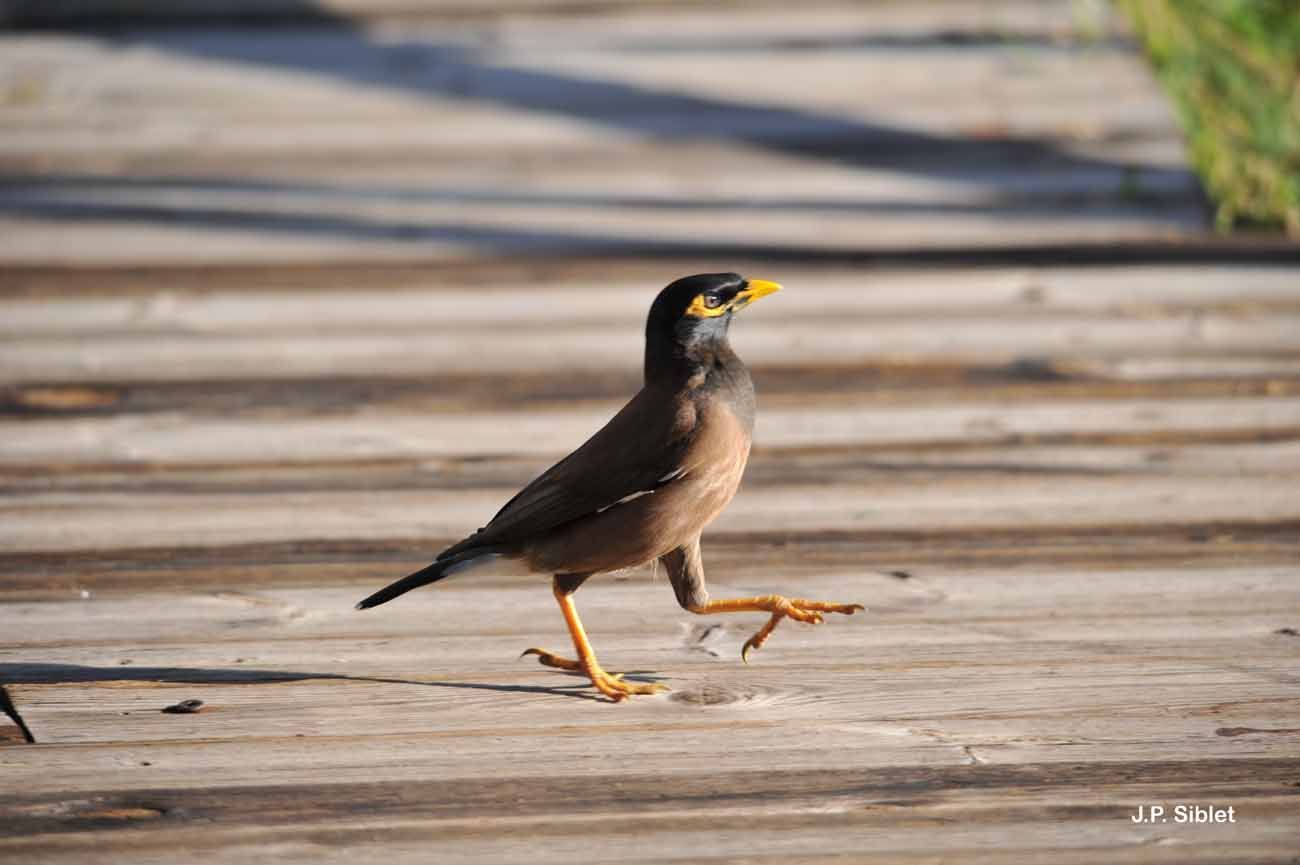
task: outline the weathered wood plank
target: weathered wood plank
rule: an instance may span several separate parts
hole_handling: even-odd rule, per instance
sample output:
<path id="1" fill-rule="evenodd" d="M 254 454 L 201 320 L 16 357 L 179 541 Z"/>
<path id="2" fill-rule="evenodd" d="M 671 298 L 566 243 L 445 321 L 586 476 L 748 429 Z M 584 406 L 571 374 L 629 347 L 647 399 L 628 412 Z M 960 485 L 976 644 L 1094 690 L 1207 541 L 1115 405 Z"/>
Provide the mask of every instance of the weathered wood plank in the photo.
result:
<path id="1" fill-rule="evenodd" d="M 784 35 L 781 3 L 748 2 L 752 14 L 735 16 L 735 3 L 720 4 L 698 0 L 605 0 L 575 6 L 566 0 L 525 0 L 468 6 L 459 0 L 314 0 L 309 5 L 299 0 L 207 0 L 177 8 L 132 0 L 67 0 L 57 5 L 6 9 L 15 25 L 82 24 L 111 20 L 142 24 L 186 18 L 202 24 L 234 19 L 255 22 L 263 19 L 307 22 L 343 18 L 364 21 L 392 16 L 402 20 L 445 17 L 450 24 L 473 17 L 508 18 L 530 10 L 539 17 L 524 19 L 530 28 L 542 27 L 574 39 L 585 32 L 569 26 L 575 13 L 598 11 L 622 13 L 605 24 L 616 32 L 674 31 L 661 16 L 666 8 L 679 14 L 691 12 L 721 33 L 767 34 L 776 42 Z M 911 35 L 952 34 L 969 34 L 973 37 L 998 40 L 1032 36 L 1063 39 L 1088 25 L 1087 37 L 1100 37 L 1117 32 L 1118 20 L 1106 14 L 1085 20 L 1063 19 L 1053 4 L 1020 0 L 1000 0 L 975 7 L 960 0 L 935 0 L 922 6 L 883 4 L 871 15 L 870 26 L 893 33 L 901 39 Z M 823 22 L 833 36 L 853 9 L 850 4 L 820 3 L 807 9 L 803 21 Z"/>
<path id="2" fill-rule="evenodd" d="M 467 325 L 529 327 L 595 322 L 639 326 L 659 280 L 650 274 L 634 280 L 617 271 L 597 280 L 588 273 L 561 281 L 550 278 L 525 281 L 505 275 L 484 284 L 426 274 L 418 287 L 357 285 L 349 293 L 258 288 L 263 278 L 250 274 L 246 290 L 205 285 L 201 274 L 144 276 L 113 286 L 119 297 L 74 296 L 0 299 L 0 333 L 13 337 L 155 332 L 268 334 L 378 330 L 458 331 Z M 979 318 L 982 314 L 1037 319 L 1051 316 L 1173 318 L 1188 314 L 1214 312 L 1251 316 L 1300 307 L 1296 267 L 1245 265 L 1230 267 L 1120 267 L 1095 270 L 1048 268 L 991 270 L 941 269 L 937 272 L 881 271 L 809 271 L 806 267 L 786 266 L 769 275 L 784 282 L 781 321 L 865 316 L 873 320 Z M 71 273 L 54 272 L 66 291 Z M 133 286 L 152 295 L 141 299 L 128 290 Z M 466 292 L 481 298 L 480 303 L 466 303 Z M 510 309 L 509 322 L 501 322 L 502 309 Z M 757 307 L 745 319 L 759 315 Z"/>
<path id="3" fill-rule="evenodd" d="M 1054 119 L 1049 133 L 1080 140 L 1102 139 L 1111 126 L 1135 126 L 1149 136 L 1175 137 L 1171 116 L 1143 67 L 1132 62 L 1129 42 L 1090 38 L 1086 55 L 1067 33 L 1037 33 L 1026 39 L 984 31 L 960 45 L 960 23 L 936 33 L 899 34 L 886 15 L 814 7 L 797 24 L 775 10 L 721 17 L 706 11 L 680 13 L 668 29 L 657 16 L 643 16 L 634 29 L 625 15 L 568 17 L 565 26 L 526 17 L 488 27 L 444 21 L 430 27 L 277 29 L 204 32 L 137 30 L 116 34 L 138 48 L 122 57 L 91 37 L 27 40 L 15 46 L 24 61 L 45 60 L 45 74 L 54 78 L 79 61 L 98 60 L 105 74 L 85 85 L 128 117 L 156 106 L 171 114 L 253 116 L 259 129 L 323 118 L 333 99 L 332 130 L 354 113 L 420 116 L 423 101 L 446 101 L 472 118 L 473 95 L 481 101 L 516 95 L 501 67 L 515 66 L 540 78 L 533 87 L 541 108 L 557 108 L 539 85 L 547 84 L 567 95 L 571 111 L 598 109 L 608 119 L 626 112 L 627 90 L 581 85 L 584 80 L 626 81 L 667 93 L 697 92 L 701 98 L 788 106 L 792 116 L 770 115 L 765 119 L 790 134 L 804 126 L 826 133 L 814 123 L 820 112 L 878 117 L 883 111 L 918 121 L 908 113 L 929 104 L 955 110 L 956 114 L 932 115 L 929 126 L 970 124 L 972 115 L 1009 123 L 1002 97 L 1016 96 L 1011 124 L 1039 114 Z M 797 91 L 774 58 L 799 62 L 803 75 L 825 81 L 815 92 Z M 711 102 L 660 99 L 652 104 L 656 114 L 702 112 Z M 889 41 L 928 38 L 947 50 L 890 51 Z M 1088 105 L 1090 124 L 1052 112 L 1077 102 Z M 49 103 L 29 96 L 13 107 L 18 117 L 30 116 Z M 461 73 L 456 87 L 422 68 L 420 61 Z M 892 91 L 853 87 L 858 77 L 890 78 Z M 270 83 L 236 97 L 227 91 L 258 77 Z M 453 126 L 425 145 L 434 150 L 463 133 Z M 329 49 L 335 62 L 325 67 L 311 57 L 313 47 Z M 136 130 L 126 141 L 147 140 L 165 129 Z M 939 89 L 927 75 L 937 69 L 952 80 Z M 158 97 L 144 105 L 129 96 L 144 89 Z M 52 106 L 68 121 L 76 116 L 56 100 Z M 401 48 L 407 63 L 383 62 Z M 500 146 L 501 137 L 483 137 L 480 146 Z M 741 114 L 728 120 L 755 123 L 759 116 Z M 281 73 L 300 67 L 314 75 L 292 76 Z M 600 61 L 614 56 L 622 62 L 609 68 Z M 1014 51 L 1020 63 L 1007 64 L 1007 52 Z M 183 62 L 188 53 L 208 63 Z M 1086 61 L 1091 77 L 1076 74 Z M 913 29 L 922 16 L 909 15 Z M 905 98 L 887 100 L 890 91 Z"/>
<path id="4" fill-rule="evenodd" d="M 355 374 L 388 374 L 500 372 L 518 367 L 561 370 L 583 365 L 625 370 L 640 368 L 641 321 L 616 327 L 604 323 L 512 331 L 510 353 L 467 352 L 467 346 L 482 345 L 494 329 L 485 326 L 460 328 L 456 335 L 442 338 L 418 331 L 282 334 L 273 343 L 258 335 L 204 334 L 103 334 L 6 340 L 0 347 L 0 382 L 45 381 L 93 382 L 128 379 L 249 378 L 273 368 L 297 377 Z M 1019 357 L 1053 355 L 1066 346 L 1071 357 L 1107 359 L 1176 356 L 1293 356 L 1300 331 L 1300 316 L 1277 313 L 1252 316 L 1214 314 L 1164 319 L 1115 318 L 1094 322 L 1071 316 L 1024 319 L 938 319 L 919 331 L 913 321 L 797 320 L 781 323 L 771 311 L 755 315 L 735 334 L 738 347 L 757 360 L 841 364 L 896 356 L 911 357 L 939 354 L 970 361 L 1008 362 Z M 833 305 L 819 311 L 831 316 Z"/>
<path id="5" fill-rule="evenodd" d="M 604 400 L 625 399 L 641 387 L 639 371 L 628 369 L 395 376 L 355 376 L 303 379 L 262 378 L 238 380 L 118 381 L 103 383 L 40 383 L 0 387 L 0 420 L 150 414 L 235 417 L 394 412 L 409 415 L 491 410 L 557 410 Z M 923 359 L 808 366 L 750 366 L 765 406 L 804 407 L 850 399 L 860 405 L 916 403 L 1047 403 L 1086 400 L 1282 397 L 1300 395 L 1300 358 L 1191 358 L 1099 363 L 1029 358 L 1004 364 L 985 364 Z"/>
<path id="6" fill-rule="evenodd" d="M 657 811 L 683 811 L 729 787 L 738 811 L 801 811 L 810 800 L 844 806 L 861 805 L 899 796 L 911 798 L 951 788 L 1022 788 L 1041 796 L 1070 798 L 1069 788 L 1111 784 L 1124 773 L 1104 764 L 1067 765 L 1022 765 L 883 768 L 872 773 L 826 767 L 810 773 L 776 772 L 764 769 L 718 773 L 717 777 L 679 776 L 666 785 L 662 775 L 623 773 L 615 785 L 593 785 L 591 776 L 571 775 L 540 779 L 459 781 L 455 786 L 436 781 L 400 784 L 349 784 L 349 796 L 330 795 L 337 785 L 234 788 L 218 792 L 187 789 L 149 788 L 134 796 L 106 797 L 108 807 L 125 807 L 153 795 L 176 811 L 228 825 L 273 825 L 296 812 L 322 822 L 348 822 L 369 811 L 372 819 L 490 817 L 498 815 L 505 784 L 518 783 L 515 816 L 588 815 L 600 810 L 604 801 L 622 816 Z M 1203 760 L 1134 762 L 1125 768 L 1141 777 L 1144 792 L 1190 791 L 1196 783 L 1221 794 L 1256 797 L 1294 797 L 1288 789 L 1298 761 L 1292 760 Z M 57 813 L 26 817 L 24 805 L 57 802 L 56 795 L 5 797 L 6 826 L 13 832 L 47 829 L 66 832 L 97 828 L 93 812 L 80 821 Z M 1103 812 L 1119 818 L 1122 805 Z M 144 832 L 167 823 L 135 826 Z"/>
<path id="7" fill-rule="evenodd" d="M 1120 570 L 1196 563 L 1201 566 L 1273 564 L 1295 561 L 1300 554 L 1300 524 L 1294 520 L 1271 522 L 1245 520 L 1132 525 L 1117 523 L 1079 526 L 833 531 L 796 532 L 780 530 L 709 533 L 709 570 L 716 578 L 765 572 L 775 579 L 806 577 L 811 567 L 821 573 L 880 572 L 905 581 L 932 568 L 1010 568 L 1079 566 Z M 182 591 L 201 592 L 380 583 L 424 565 L 432 553 L 455 538 L 425 538 L 358 540 L 344 538 L 200 547 L 128 548 L 11 553 L 0 557 L 0 594 L 6 601 L 78 599 L 82 592 Z"/>
<path id="8" fill-rule="evenodd" d="M 266 463 L 362 460 L 379 456 L 432 459 L 534 456 L 539 460 L 563 455 L 600 428 L 621 405 L 617 403 L 580 404 L 560 410 L 339 415 L 320 418 L 224 418 L 153 415 L 0 421 L 0 435 L 6 442 L 0 461 L 11 465 L 33 462 L 99 465 L 115 463 Z M 1203 400 L 1083 400 L 1049 404 L 854 405 L 841 403 L 765 408 L 755 437 L 758 448 L 799 448 L 918 449 L 937 445 L 987 448 L 1010 443 L 1099 443 L 1110 437 L 1119 442 L 1160 444 L 1162 436 L 1194 445 L 1199 435 L 1212 444 L 1216 435 L 1241 434 L 1234 440 L 1249 441 L 1253 434 L 1263 441 L 1292 437 L 1300 421 L 1300 398 L 1270 398 Z"/>
<path id="9" fill-rule="evenodd" d="M 984 529 L 1030 526 L 1046 528 L 1064 524 L 1082 527 L 1119 522 L 1162 525 L 1171 519 L 1211 521 L 1225 520 L 1290 521 L 1298 516 L 1294 477 L 1187 478 L 1155 476 L 1138 485 L 1093 478 L 1076 478 L 1065 484 L 1055 478 L 1031 477 L 921 488 L 907 482 L 880 482 L 871 487 L 815 484 L 743 491 L 715 524 L 718 531 L 749 531 L 755 526 L 780 526 L 782 531 L 851 530 L 906 530 L 914 527 Z M 105 492 L 71 494 L 22 494 L 1 504 L 0 549 L 7 551 L 91 550 L 112 547 L 275 542 L 343 537 L 355 540 L 462 537 L 480 525 L 514 492 L 511 488 L 433 496 L 421 491 L 391 491 L 286 493 L 268 497 L 210 493 L 202 495 L 128 494 Z"/>
<path id="10" fill-rule="evenodd" d="M 993 485 L 1010 476 L 1114 478 L 1117 483 L 1129 483 L 1153 476 L 1177 474 L 1187 477 L 1291 476 L 1300 473 L 1300 430 L 1277 430 L 1193 432 L 1165 431 L 1153 435 L 1131 434 L 1042 436 L 1057 443 L 1035 443 L 1036 435 L 990 446 L 974 442 L 917 446 L 763 447 L 751 456 L 744 481 L 747 489 L 771 488 L 793 483 L 862 483 L 865 488 L 882 481 L 934 484 L 955 481 Z M 369 459 L 299 459 L 289 462 L 220 463 L 215 461 L 83 463 L 79 464 L 31 463 L 0 468 L 4 494 L 127 492 L 175 494 L 236 493 L 259 495 L 321 491 L 425 490 L 432 495 L 448 491 L 521 487 L 547 467 L 546 455 L 499 456 L 487 461 L 468 456 L 438 459 L 392 456 Z"/>
<path id="11" fill-rule="evenodd" d="M 493 579 L 487 574 L 414 594 L 382 614 L 354 612 L 353 605 L 368 584 L 360 579 L 345 587 L 319 588 L 261 587 L 252 593 L 210 592 L 192 597 L 166 595 L 170 616 L 158 620 L 158 597 L 147 596 L 14 604 L 11 608 L 21 617 L 10 627 L 11 644 L 62 645 L 74 639 L 128 641 L 175 640 L 187 634 L 237 640 L 273 634 L 304 640 L 334 636 L 380 638 L 381 634 L 488 633 L 493 638 L 534 627 L 538 611 L 552 611 L 545 578 Z M 1065 605 L 1091 620 L 1113 614 L 1116 629 L 1129 617 L 1157 618 L 1176 597 L 1181 615 L 1207 617 L 1224 608 L 1224 595 L 1243 591 L 1242 600 L 1229 608 L 1286 624 L 1297 596 L 1293 562 L 1241 568 L 1072 570 L 1029 566 L 1006 572 L 973 571 L 978 576 L 928 569 L 924 578 L 901 580 L 871 568 L 871 564 L 822 570 L 793 560 L 765 572 L 725 571 L 712 580 L 714 594 L 744 595 L 783 589 L 793 595 L 841 595 L 861 597 L 894 621 L 906 620 L 909 610 L 932 615 L 937 604 L 942 615 L 1009 626 L 1026 610 L 1037 610 L 1050 627 L 1053 612 Z M 664 618 L 679 613 L 694 624 L 704 621 L 677 611 L 667 584 L 652 585 L 645 575 L 601 579 L 599 592 L 584 592 L 584 602 L 593 615 L 615 618 L 611 627 L 649 640 L 649 634 L 678 633 Z M 855 639 L 870 638 L 859 618 L 836 619 L 836 628 L 792 629 L 819 642 L 856 629 Z M 511 605 L 498 600 L 522 589 L 534 602 Z M 994 611 L 979 590 L 1000 592 Z M 557 616 L 550 631 L 562 634 Z M 1056 627 L 1071 627 L 1064 618 Z M 1261 638 L 1274 633 L 1262 628 Z"/>
<path id="12" fill-rule="evenodd" d="M 107 266 L 70 262 L 35 265 L 8 264 L 0 274 L 0 297 L 29 299 L 130 297 L 216 293 L 256 298 L 261 292 L 307 293 L 316 298 L 358 292 L 418 290 L 425 293 L 470 291 L 481 297 L 495 288 L 547 291 L 575 285 L 633 286 L 638 293 L 682 274 L 718 268 L 718 252 L 708 256 L 670 255 L 663 250 L 650 259 L 588 255 L 481 257 L 449 262 L 430 258 L 396 261 L 371 257 L 327 262 L 205 262 L 154 260 Z M 822 282 L 866 286 L 905 284 L 914 287 L 950 279 L 967 294 L 987 278 L 1002 279 L 1027 303 L 1040 296 L 1052 303 L 1051 284 L 1062 281 L 1072 306 L 1080 304 L 1073 280 L 1093 278 L 1082 286 L 1100 291 L 1112 273 L 1118 283 L 1134 282 L 1134 291 L 1149 292 L 1162 285 L 1199 284 L 1198 272 L 1248 292 L 1262 272 L 1280 271 L 1280 280 L 1300 262 L 1296 247 L 1260 239 L 1205 238 L 1192 242 L 1090 244 L 1080 243 L 1041 248 L 1013 244 L 1003 251 L 950 249 L 938 252 L 896 249 L 886 254 L 865 253 L 840 259 L 782 255 L 779 249 L 758 255 L 731 250 L 727 265 L 746 272 L 763 272 L 801 290 Z"/>
<path id="13" fill-rule="evenodd" d="M 687 816 L 675 812 L 654 823 L 644 814 L 631 819 L 525 820 L 515 831 L 498 830 L 497 824 L 486 827 L 482 818 L 425 826 L 399 823 L 350 831 L 287 829 L 241 830 L 224 836 L 209 830 L 200 841 L 187 829 L 172 835 L 150 834 L 143 843 L 130 843 L 116 831 L 57 838 L 42 835 L 37 843 L 12 845 L 47 854 L 64 853 L 57 861 L 86 861 L 110 841 L 134 862 L 159 863 L 173 861 L 179 838 L 228 862 L 258 863 L 269 849 L 286 861 L 345 863 L 358 850 L 394 856 L 399 863 L 427 863 L 431 848 L 446 862 L 564 861 L 592 855 L 592 850 L 609 851 L 598 860 L 640 863 L 663 861 L 627 843 L 638 832 L 663 830 L 690 850 L 694 861 L 761 863 L 787 862 L 796 865 L 860 862 L 868 854 L 874 861 L 904 865 L 928 865 L 938 858 L 956 856 L 975 864 L 1041 862 L 1046 855 L 1066 865 L 1104 861 L 1120 863 L 1271 863 L 1286 859 L 1292 848 L 1287 833 L 1295 830 L 1285 819 L 1276 818 L 1277 804 L 1259 799 L 1261 819 L 1269 821 L 1264 828 L 1227 842 L 1214 827 L 1189 827 L 1183 842 L 1155 832 L 1127 833 L 1117 839 L 1113 819 L 1081 816 L 1096 813 L 1079 807 L 1019 812 L 1011 819 L 969 830 L 951 828 L 962 816 L 941 808 L 899 829 L 898 804 L 868 809 L 877 812 L 869 829 L 847 834 L 844 820 L 810 814 L 779 821 L 766 814 L 758 830 L 732 815 L 710 815 L 708 825 L 696 828 L 676 822 Z M 829 844 L 790 841 L 800 834 L 838 839 Z M 1043 822 L 1044 813 L 1074 818 Z"/>
<path id="14" fill-rule="evenodd" d="M 579 759 L 585 727 L 637 729 L 665 770 L 690 767 L 700 752 L 682 753 L 675 725 L 691 730 L 709 707 L 736 723 L 763 722 L 755 732 L 771 748 L 799 750 L 816 734 L 864 766 L 876 761 L 877 737 L 896 737 L 889 761 L 906 761 L 910 746 L 946 745 L 933 756 L 950 763 L 971 762 L 958 748 L 988 749 L 986 760 L 1101 758 L 1103 751 L 1185 756 L 1191 741 L 1197 753 L 1284 755 L 1296 743 L 1293 651 L 1281 637 L 1220 638 L 1189 644 L 1174 637 L 1135 641 L 1133 629 L 1050 641 L 1021 637 L 1019 650 L 1002 657 L 1002 641 L 907 644 L 896 631 L 893 644 L 867 646 L 869 658 L 852 659 L 853 642 L 829 627 L 815 637 L 786 635 L 749 668 L 739 663 L 738 650 L 718 660 L 643 638 L 621 641 L 601 628 L 596 640 L 604 661 L 639 681 L 660 681 L 674 688 L 668 695 L 611 716 L 602 712 L 588 682 L 517 658 L 522 642 L 483 638 L 437 639 L 407 641 L 406 655 L 375 659 L 391 665 L 371 673 L 335 659 L 314 670 L 268 668 L 263 664 L 162 668 L 5 663 L 14 700 L 39 743 L 224 742 L 274 749 L 279 741 L 299 734 L 337 738 L 414 739 L 435 747 L 438 739 L 470 738 L 454 755 L 438 755 L 445 774 L 474 775 L 495 733 L 517 739 L 522 750 L 557 726 L 578 734 L 551 757 L 512 772 L 552 772 L 568 758 Z M 721 748 L 725 724 L 720 718 L 716 729 L 691 731 L 704 752 Z M 206 703 L 195 717 L 175 718 L 160 710 L 191 697 Z M 1252 651 L 1249 663 L 1224 662 L 1218 652 Z M 349 653 L 357 643 L 338 639 L 322 644 L 327 651 Z M 244 642 L 221 649 L 256 653 L 268 644 Z M 87 646 L 83 655 L 113 656 L 114 648 Z M 154 654 L 183 653 L 180 645 L 147 648 Z M 53 679 L 59 684 L 23 684 L 23 675 Z M 779 729 L 786 724 L 812 728 L 786 737 Z M 225 771 L 244 778 L 256 763 Z M 314 762 L 323 769 L 337 758 L 321 756 Z M 478 665 L 454 667 L 475 656 Z M 346 706 L 366 706 L 364 716 Z M 40 766 L 20 756 L 31 771 Z"/>
<path id="15" fill-rule="evenodd" d="M 671 779 L 649 774 L 627 776 L 610 785 L 595 785 L 589 777 L 563 776 L 516 785 L 510 791 L 522 805 L 507 816 L 500 813 L 501 780 L 452 785 L 439 782 L 359 785 L 345 795 L 332 787 L 247 788 L 212 792 L 151 789 L 139 795 L 108 796 L 57 815 L 57 799 L 49 797 L 55 814 L 25 817 L 15 826 L 90 833 L 58 841 L 39 834 L 32 840 L 69 851 L 96 843 L 119 811 L 138 816 L 115 831 L 114 846 L 139 856 L 176 843 L 175 819 L 199 835 L 198 846 L 279 840 L 302 843 L 307 848 L 384 837 L 409 843 L 437 839 L 454 853 L 470 850 L 488 859 L 527 850 L 544 861 L 566 861 L 593 839 L 624 837 L 641 820 L 716 857 L 746 855 L 757 846 L 769 855 L 807 854 L 808 843 L 798 836 L 811 832 L 820 855 L 926 849 L 934 854 L 953 844 L 989 850 L 1015 825 L 1018 850 L 1097 847 L 1126 854 L 1132 846 L 1164 837 L 1159 829 L 1114 828 L 1131 814 L 1138 797 L 1189 797 L 1201 802 L 1235 796 L 1275 831 L 1257 828 L 1250 834 L 1267 847 L 1280 844 L 1292 827 L 1286 773 L 1295 771 L 1291 761 L 1202 761 L 1196 762 L 1135 762 L 1116 765 L 918 768 L 866 772 L 830 769 L 799 773 L 765 770 Z M 285 812 L 286 801 L 321 815 L 317 824 L 331 826 L 329 833 L 269 829 Z M 995 811 L 966 803 L 974 795 L 1004 789 L 1027 790 L 1027 810 Z M 589 823 L 601 798 L 616 800 L 621 821 L 602 815 L 603 831 Z M 920 823 L 899 825 L 897 807 L 921 800 Z M 641 861 L 644 852 L 615 843 L 608 860 Z M 700 807 L 718 786 L 735 791 L 727 805 Z M 194 818 L 163 819 L 162 802 L 175 814 L 208 816 L 207 828 Z M 1203 827 L 1188 837 L 1213 844 L 1213 827 Z M 1115 781 L 1123 776 L 1143 778 L 1139 786 Z M 1066 837 L 1059 829 L 1065 817 L 1075 831 Z M 942 793 L 956 787 L 970 791 L 962 797 Z M 20 839 L 5 846 L 19 850 L 31 844 Z M 232 827 L 263 828 L 262 832 L 233 832 Z M 965 824 L 963 829 L 942 829 L 950 822 Z M 829 807 L 809 808 L 816 801 L 832 802 Z"/>

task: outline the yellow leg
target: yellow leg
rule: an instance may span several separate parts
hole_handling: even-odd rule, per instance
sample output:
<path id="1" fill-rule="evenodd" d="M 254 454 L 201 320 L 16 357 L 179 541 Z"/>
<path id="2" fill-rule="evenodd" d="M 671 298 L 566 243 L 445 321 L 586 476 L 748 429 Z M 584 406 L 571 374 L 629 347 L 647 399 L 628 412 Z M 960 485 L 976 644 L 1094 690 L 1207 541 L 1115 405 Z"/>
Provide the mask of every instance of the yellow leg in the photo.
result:
<path id="1" fill-rule="evenodd" d="M 636 684 L 623 681 L 621 675 L 611 675 L 600 667 L 577 613 L 571 593 L 562 590 L 557 579 L 554 584 L 553 593 L 560 607 L 573 641 L 578 657 L 576 661 L 561 657 L 543 649 L 529 648 L 522 655 L 536 654 L 542 664 L 557 668 L 584 672 L 600 692 L 615 702 L 621 701 L 634 694 L 651 694 L 667 690 L 666 686 L 655 684 Z"/>
<path id="2" fill-rule="evenodd" d="M 712 601 L 701 607 L 692 608 L 691 612 L 703 615 L 717 613 L 763 611 L 772 613 L 769 621 L 745 643 L 742 649 L 742 660 L 746 662 L 749 650 L 761 648 L 781 620 L 787 617 L 811 624 L 820 624 L 823 620 L 821 613 L 828 612 L 850 615 L 857 611 L 866 610 L 862 604 L 842 604 L 800 599 L 790 599 L 777 595 L 768 595 L 748 598 Z"/>

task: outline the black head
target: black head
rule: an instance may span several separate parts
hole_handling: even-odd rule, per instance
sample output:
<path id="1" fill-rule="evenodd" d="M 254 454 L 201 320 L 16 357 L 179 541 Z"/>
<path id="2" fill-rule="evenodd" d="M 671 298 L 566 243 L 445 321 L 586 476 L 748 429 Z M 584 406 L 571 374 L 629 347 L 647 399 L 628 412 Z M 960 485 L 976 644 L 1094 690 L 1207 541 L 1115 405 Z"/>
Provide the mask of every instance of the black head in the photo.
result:
<path id="1" fill-rule="evenodd" d="M 663 289 L 653 303 L 647 320 L 646 333 L 647 344 L 646 373 L 649 379 L 653 368 L 658 368 L 672 360 L 702 360 L 719 345 L 725 345 L 728 328 L 735 313 L 759 298 L 780 290 L 779 284 L 760 280 L 747 280 L 735 273 L 693 275 L 677 280 Z"/>

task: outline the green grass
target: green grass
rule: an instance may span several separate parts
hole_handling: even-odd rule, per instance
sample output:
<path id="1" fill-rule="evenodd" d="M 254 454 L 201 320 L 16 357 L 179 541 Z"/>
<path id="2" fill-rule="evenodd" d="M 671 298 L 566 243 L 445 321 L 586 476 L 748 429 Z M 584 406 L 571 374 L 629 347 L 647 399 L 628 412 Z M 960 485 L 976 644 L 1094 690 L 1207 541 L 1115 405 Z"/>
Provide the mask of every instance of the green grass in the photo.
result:
<path id="1" fill-rule="evenodd" d="M 1174 96 L 1190 143 L 1193 162 L 1216 206 L 1216 224 L 1222 230 L 1259 226 L 1282 228 L 1300 238 L 1300 0 L 1117 0 L 1133 22 L 1165 86 Z"/>

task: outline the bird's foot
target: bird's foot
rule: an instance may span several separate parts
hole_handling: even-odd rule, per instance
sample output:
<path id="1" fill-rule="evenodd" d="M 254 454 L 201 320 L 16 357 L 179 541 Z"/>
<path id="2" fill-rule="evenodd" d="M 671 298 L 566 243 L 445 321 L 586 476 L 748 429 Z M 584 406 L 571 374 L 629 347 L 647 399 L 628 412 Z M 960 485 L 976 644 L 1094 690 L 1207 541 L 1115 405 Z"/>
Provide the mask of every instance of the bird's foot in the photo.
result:
<path id="1" fill-rule="evenodd" d="M 533 647 L 526 650 L 519 656 L 536 655 L 542 665 L 563 670 L 584 672 L 601 693 L 615 702 L 621 701 L 632 695 L 653 694 L 668 690 L 667 686 L 652 683 L 646 684 L 633 683 L 625 681 L 622 674 L 610 674 L 596 664 L 586 667 L 581 662 L 560 656 L 547 650 Z"/>
<path id="2" fill-rule="evenodd" d="M 846 604 L 796 599 L 789 599 L 779 596 L 772 596 L 771 617 L 763 627 L 744 643 L 741 653 L 743 662 L 748 663 L 747 656 L 749 651 L 761 648 L 783 618 L 790 618 L 810 624 L 820 624 L 824 621 L 822 613 L 838 613 L 847 615 L 866 610 L 862 604 Z"/>
<path id="3" fill-rule="evenodd" d="M 604 695 L 615 702 L 621 701 L 632 695 L 650 695 L 669 690 L 667 686 L 655 683 L 632 683 L 625 680 L 622 674 L 610 674 L 596 666 L 585 671 L 591 680 L 593 685 Z"/>

